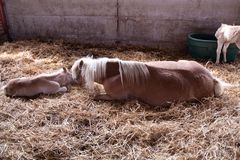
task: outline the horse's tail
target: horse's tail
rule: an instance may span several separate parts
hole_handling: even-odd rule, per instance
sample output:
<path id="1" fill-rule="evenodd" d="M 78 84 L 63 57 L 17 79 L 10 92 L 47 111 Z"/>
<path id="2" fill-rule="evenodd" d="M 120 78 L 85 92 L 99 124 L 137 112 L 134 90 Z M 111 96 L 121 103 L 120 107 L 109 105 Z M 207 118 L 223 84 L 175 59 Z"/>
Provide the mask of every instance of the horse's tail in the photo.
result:
<path id="1" fill-rule="evenodd" d="M 214 95 L 217 97 L 221 96 L 223 93 L 225 88 L 240 87 L 240 85 L 238 84 L 233 84 L 227 83 L 220 79 L 214 77 Z"/>

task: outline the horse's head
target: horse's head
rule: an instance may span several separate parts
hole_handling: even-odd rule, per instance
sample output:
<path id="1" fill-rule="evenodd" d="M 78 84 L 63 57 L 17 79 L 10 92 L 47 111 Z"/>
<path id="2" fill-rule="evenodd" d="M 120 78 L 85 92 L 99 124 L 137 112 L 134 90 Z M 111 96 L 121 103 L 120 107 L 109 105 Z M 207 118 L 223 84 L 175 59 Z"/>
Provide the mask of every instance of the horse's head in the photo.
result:
<path id="1" fill-rule="evenodd" d="M 83 84 L 85 84 L 86 87 L 90 89 L 92 89 L 94 85 L 94 82 L 101 83 L 102 79 L 105 77 L 106 73 L 106 63 L 107 63 L 109 59 L 107 58 L 103 58 L 93 59 L 93 57 L 92 57 L 86 56 L 88 57 L 84 57 L 74 62 L 74 63 L 71 69 L 73 80 L 82 85 Z"/>
<path id="2" fill-rule="evenodd" d="M 72 75 L 73 80 L 77 83 L 82 83 L 83 79 L 81 75 L 81 73 L 84 61 L 83 63 L 83 59 L 80 59 L 76 61 L 75 60 L 74 64 L 73 64 L 71 69 Z"/>

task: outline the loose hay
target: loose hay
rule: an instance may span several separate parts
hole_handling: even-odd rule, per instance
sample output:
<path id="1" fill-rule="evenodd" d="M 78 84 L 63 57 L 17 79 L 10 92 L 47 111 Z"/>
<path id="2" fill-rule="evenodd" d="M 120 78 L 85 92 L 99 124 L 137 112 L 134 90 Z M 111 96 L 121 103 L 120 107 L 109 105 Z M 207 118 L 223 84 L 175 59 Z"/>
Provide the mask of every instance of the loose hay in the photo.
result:
<path id="1" fill-rule="evenodd" d="M 207 98 L 202 100 L 198 103 L 182 103 L 172 104 L 166 107 L 152 107 L 134 100 L 126 102 L 117 102 L 93 101 L 84 89 L 73 86 L 70 92 L 63 95 L 41 96 L 35 99 L 12 99 L 0 94 L 0 158 L 3 159 L 180 159 L 240 159 L 240 88 L 231 88 L 226 91 L 223 97 L 219 98 Z M 28 76 L 45 72 L 50 72 L 63 66 L 70 67 L 74 61 L 83 55 L 90 54 L 97 56 L 117 57 L 122 59 L 147 61 L 152 60 L 167 60 L 190 59 L 190 57 L 167 55 L 162 51 L 141 50 L 128 48 L 116 48 L 92 47 L 68 44 L 58 41 L 49 43 L 36 41 L 17 41 L 19 42 L 7 43 L 0 46 L 1 83 L 5 84 L 7 80 L 17 77 Z M 239 83 L 240 73 L 239 59 L 233 64 L 216 65 L 210 63 L 207 66 L 215 75 L 224 80 L 231 83 Z"/>

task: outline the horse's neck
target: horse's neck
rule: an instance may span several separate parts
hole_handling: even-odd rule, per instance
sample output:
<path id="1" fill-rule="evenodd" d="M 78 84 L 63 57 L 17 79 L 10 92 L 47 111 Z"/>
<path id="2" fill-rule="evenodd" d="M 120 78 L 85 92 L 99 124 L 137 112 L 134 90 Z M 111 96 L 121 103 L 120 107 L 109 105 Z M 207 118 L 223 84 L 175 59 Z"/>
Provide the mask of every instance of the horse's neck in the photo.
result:
<path id="1" fill-rule="evenodd" d="M 112 61 L 108 62 L 107 61 L 106 68 L 106 78 L 112 77 L 120 74 L 119 71 L 119 62 L 115 61 L 116 62 L 110 62 Z"/>
<path id="2" fill-rule="evenodd" d="M 106 71 L 106 78 L 113 77 L 117 75 L 121 76 L 121 80 L 123 84 L 123 81 L 131 83 L 141 83 L 141 81 L 145 81 L 149 73 L 147 66 L 144 64 L 140 62 L 128 61 L 115 61 L 111 62 L 107 62 Z M 120 67 L 122 68 L 119 68 Z"/>
<path id="3" fill-rule="evenodd" d="M 94 78 L 93 81 L 101 84 L 103 83 L 104 79 L 112 77 L 119 74 L 119 65 L 117 61 L 110 61 L 106 62 L 106 67 L 104 68 L 100 68 L 97 67 L 103 67 L 101 66 L 96 67 L 99 69 L 97 69 L 94 73 L 94 77 L 93 75 Z"/>

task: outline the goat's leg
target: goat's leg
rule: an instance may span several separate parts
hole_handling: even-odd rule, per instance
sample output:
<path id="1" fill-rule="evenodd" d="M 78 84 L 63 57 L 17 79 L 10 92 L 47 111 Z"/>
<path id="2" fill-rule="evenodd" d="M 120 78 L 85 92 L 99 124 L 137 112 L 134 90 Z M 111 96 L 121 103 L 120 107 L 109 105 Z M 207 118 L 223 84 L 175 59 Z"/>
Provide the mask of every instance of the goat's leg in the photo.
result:
<path id="1" fill-rule="evenodd" d="M 217 43 L 217 48 L 216 52 L 217 56 L 216 57 L 216 62 L 214 63 L 219 64 L 221 52 L 222 48 L 224 43 L 223 42 L 218 40 Z"/>
<path id="2" fill-rule="evenodd" d="M 223 51 L 224 59 L 225 64 L 227 61 L 226 55 L 227 53 L 227 49 L 230 44 L 231 43 L 225 43 L 223 47 Z"/>
<path id="3" fill-rule="evenodd" d="M 239 50 L 240 48 L 240 37 L 239 40 L 235 43 Z"/>

